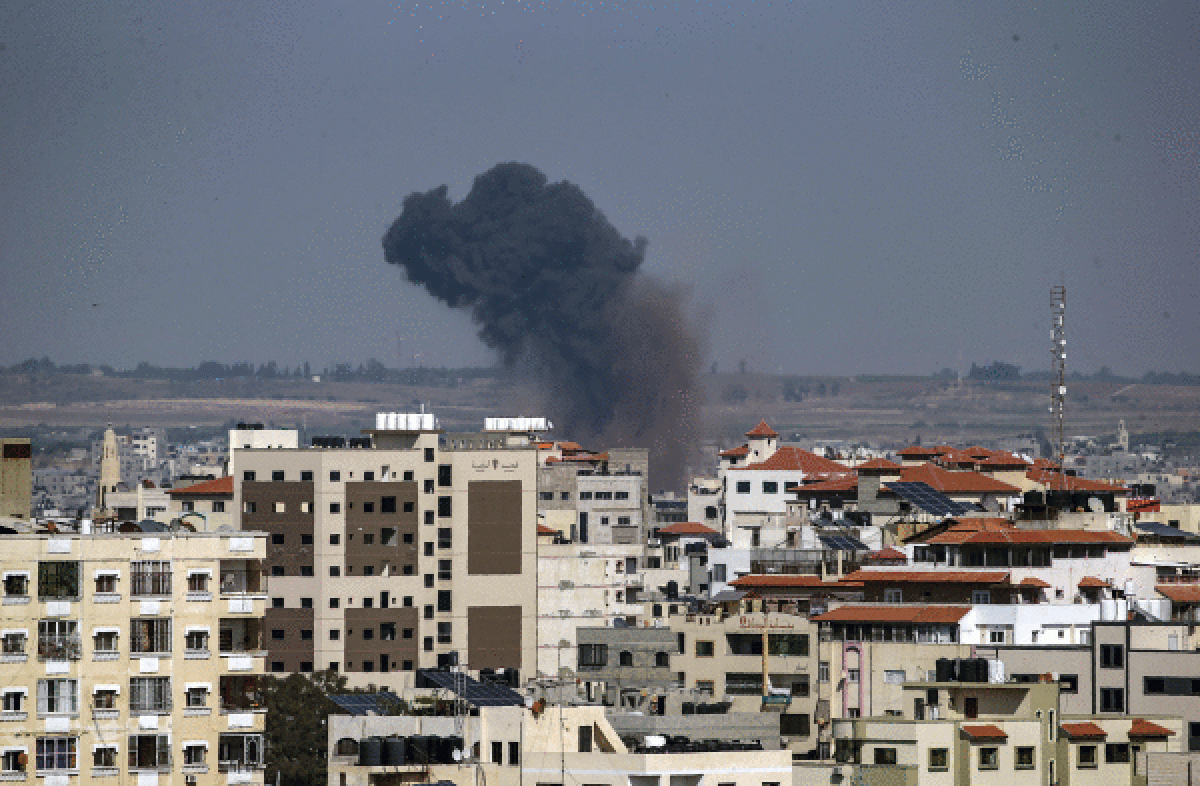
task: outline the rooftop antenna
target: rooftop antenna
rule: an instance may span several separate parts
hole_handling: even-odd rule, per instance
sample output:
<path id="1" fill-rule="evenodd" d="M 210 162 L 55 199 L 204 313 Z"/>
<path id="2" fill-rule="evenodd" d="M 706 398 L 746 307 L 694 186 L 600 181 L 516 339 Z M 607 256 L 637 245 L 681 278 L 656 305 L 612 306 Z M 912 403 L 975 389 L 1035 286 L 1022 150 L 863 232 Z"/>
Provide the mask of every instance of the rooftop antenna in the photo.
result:
<path id="1" fill-rule="evenodd" d="M 1066 358 L 1065 315 L 1066 298 L 1064 285 L 1052 287 L 1052 366 L 1051 431 L 1054 452 L 1059 464 L 1059 471 L 1065 476 L 1065 414 L 1066 380 L 1065 362 Z"/>

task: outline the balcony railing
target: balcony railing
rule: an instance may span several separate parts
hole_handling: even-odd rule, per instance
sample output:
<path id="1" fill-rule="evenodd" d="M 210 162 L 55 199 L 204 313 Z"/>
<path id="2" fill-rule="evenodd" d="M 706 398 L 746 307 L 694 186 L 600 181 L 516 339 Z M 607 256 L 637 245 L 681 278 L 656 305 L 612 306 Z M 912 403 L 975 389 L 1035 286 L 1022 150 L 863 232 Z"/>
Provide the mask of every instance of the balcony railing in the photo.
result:
<path id="1" fill-rule="evenodd" d="M 81 637 L 77 634 L 67 634 L 65 635 L 41 635 L 38 640 L 38 658 L 44 660 L 79 660 L 82 652 Z"/>
<path id="2" fill-rule="evenodd" d="M 259 594 L 263 592 L 260 572 L 251 570 L 221 570 L 220 594 L 224 595 Z"/>

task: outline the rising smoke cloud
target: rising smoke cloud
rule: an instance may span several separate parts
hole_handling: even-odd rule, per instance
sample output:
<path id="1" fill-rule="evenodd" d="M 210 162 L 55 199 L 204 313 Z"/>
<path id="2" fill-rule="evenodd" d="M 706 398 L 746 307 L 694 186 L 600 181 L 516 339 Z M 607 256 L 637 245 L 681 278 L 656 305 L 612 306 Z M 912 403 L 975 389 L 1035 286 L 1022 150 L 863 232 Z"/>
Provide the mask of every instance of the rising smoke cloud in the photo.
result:
<path id="1" fill-rule="evenodd" d="M 549 183 L 541 172 L 527 164 L 505 162 L 478 176 L 466 198 L 454 205 L 445 186 L 406 197 L 401 214 L 382 239 L 386 262 L 403 267 L 406 277 L 452 308 L 469 309 L 483 344 L 499 352 L 505 366 L 531 369 L 544 393 L 546 406 L 561 434 L 611 445 L 649 447 L 655 486 L 666 487 L 682 481 L 696 431 L 700 341 L 685 314 L 683 294 L 640 271 L 648 241 L 622 237 L 579 187 L 567 182 Z"/>

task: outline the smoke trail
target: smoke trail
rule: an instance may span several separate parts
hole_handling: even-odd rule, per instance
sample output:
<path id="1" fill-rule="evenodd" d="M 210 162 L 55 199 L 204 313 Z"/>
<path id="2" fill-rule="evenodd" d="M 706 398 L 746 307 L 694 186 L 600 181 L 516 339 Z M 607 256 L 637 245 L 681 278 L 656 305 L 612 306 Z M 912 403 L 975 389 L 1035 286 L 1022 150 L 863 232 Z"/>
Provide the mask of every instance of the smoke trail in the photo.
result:
<path id="1" fill-rule="evenodd" d="M 626 240 L 578 187 L 567 182 L 549 184 L 543 174 L 528 164 L 504 163 L 477 177 L 468 196 L 456 205 L 447 198 L 447 186 L 406 197 L 402 213 L 382 239 L 386 262 L 404 267 L 407 278 L 452 307 L 470 309 L 482 342 L 499 352 L 505 365 L 527 364 L 534 370 L 560 432 L 575 438 L 650 449 L 655 484 L 664 487 L 681 482 L 696 432 L 697 407 L 695 378 L 700 357 L 699 340 L 684 313 L 682 294 L 639 272 L 646 251 L 646 239 Z"/>

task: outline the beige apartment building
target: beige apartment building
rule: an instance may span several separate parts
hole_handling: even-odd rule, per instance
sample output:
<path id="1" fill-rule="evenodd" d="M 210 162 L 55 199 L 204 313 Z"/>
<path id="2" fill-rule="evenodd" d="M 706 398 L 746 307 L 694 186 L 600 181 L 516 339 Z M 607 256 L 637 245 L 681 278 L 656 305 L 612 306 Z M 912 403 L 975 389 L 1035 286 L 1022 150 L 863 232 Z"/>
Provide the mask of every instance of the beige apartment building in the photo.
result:
<path id="1" fill-rule="evenodd" d="M 289 673 L 332 669 L 344 673 L 352 687 L 371 685 L 399 690 L 413 687 L 416 669 L 442 667 L 455 661 L 471 670 L 518 669 L 522 677 L 535 674 L 537 639 L 536 447 L 505 440 L 447 443 L 430 416 L 414 416 L 426 428 L 372 430 L 367 438 L 315 440 L 320 447 L 289 449 L 239 449 L 235 481 L 241 505 L 241 528 L 268 532 L 267 561 L 272 587 L 265 622 L 268 671 Z"/>
<path id="2" fill-rule="evenodd" d="M 0 517 L 10 517 L 20 519 L 28 519 L 31 514 L 32 486 L 32 446 L 29 438 L 2 438 L 0 442 Z"/>
<path id="3" fill-rule="evenodd" d="M 0 535 L 3 622 L 0 631 L 0 781 L 33 781 L 48 786 L 88 782 L 155 784 L 262 784 L 264 717 L 259 684 L 265 667 L 260 634 L 266 596 L 261 584 L 266 537 L 255 533 L 164 532 Z"/>

